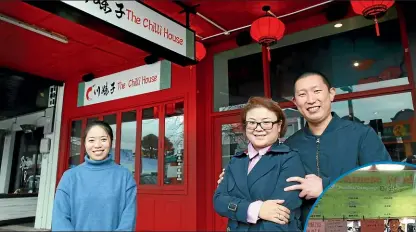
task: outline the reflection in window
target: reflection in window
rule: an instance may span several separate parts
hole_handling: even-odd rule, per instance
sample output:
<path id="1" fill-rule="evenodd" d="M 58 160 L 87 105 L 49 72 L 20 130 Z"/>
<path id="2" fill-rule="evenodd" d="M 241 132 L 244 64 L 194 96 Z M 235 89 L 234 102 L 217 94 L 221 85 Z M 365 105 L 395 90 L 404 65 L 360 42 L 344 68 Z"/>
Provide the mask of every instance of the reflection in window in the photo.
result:
<path id="1" fill-rule="evenodd" d="M 117 142 L 116 135 L 116 114 L 111 114 L 113 115 L 107 115 L 103 117 L 103 121 L 108 123 L 112 129 L 113 133 L 113 136 L 112 147 L 110 151 L 111 156 L 114 161 L 115 159 L 115 154 L 116 140 Z"/>
<path id="2" fill-rule="evenodd" d="M 78 165 L 79 165 L 80 161 L 81 143 L 81 137 L 82 139 L 81 133 L 82 123 L 81 119 L 76 121 L 72 121 L 71 126 L 70 146 L 69 159 L 69 168 L 72 168 Z"/>
<path id="3" fill-rule="evenodd" d="M 87 125 L 91 123 L 92 122 L 96 121 L 99 119 L 96 117 L 92 117 L 94 118 L 88 118 L 87 121 Z"/>
<path id="4" fill-rule="evenodd" d="M 214 98 L 215 111 L 226 111 L 241 108 L 248 100 L 252 96 L 264 96 L 264 88 L 262 56 L 261 51 L 257 49 L 255 54 L 238 57 L 233 59 L 229 59 L 227 63 L 223 65 L 215 65 L 215 70 L 219 71 L 224 69 L 229 71 L 221 75 L 215 75 L 214 84 L 215 85 Z M 222 66 L 228 65 L 228 69 Z"/>
<path id="5" fill-rule="evenodd" d="M 383 31 L 383 36 L 378 37 L 374 35 L 374 25 L 363 27 L 358 29 L 300 43 L 271 50 L 272 60 L 270 66 L 272 98 L 277 101 L 290 101 L 293 95 L 293 83 L 296 77 L 305 72 L 315 70 L 320 72 L 327 76 L 333 86 L 336 88 L 337 94 L 355 92 L 401 85 L 409 84 L 408 75 L 404 61 L 404 51 L 401 43 L 400 28 L 398 19 L 392 20 L 380 23 L 380 27 Z"/>
<path id="6" fill-rule="evenodd" d="M 245 136 L 244 134 L 243 127 L 241 123 L 235 123 L 231 124 L 226 124 L 222 125 L 222 167 L 224 170 L 227 166 L 232 156 L 233 156 L 238 152 L 246 150 L 248 145 L 248 141 Z"/>
<path id="7" fill-rule="evenodd" d="M 165 130 L 164 153 L 165 172 L 164 179 L 164 184 L 182 184 L 184 180 L 183 179 L 183 172 L 184 136 L 184 105 L 182 101 L 178 103 L 170 103 L 165 105 L 165 110 L 166 114 L 165 119 Z"/>
<path id="8" fill-rule="evenodd" d="M 150 107 L 152 108 L 143 109 L 142 114 L 142 127 L 141 150 L 141 154 L 140 183 L 141 185 L 148 184 L 154 185 L 158 184 L 158 158 L 159 126 L 159 107 Z"/>
<path id="9" fill-rule="evenodd" d="M 336 102 L 332 104 L 332 110 L 340 117 L 344 119 L 356 121 L 372 127 L 378 133 L 394 161 L 402 161 L 416 153 L 415 116 L 412 100 L 411 93 L 407 92 L 405 93 L 395 94 Z M 305 121 L 299 112 L 293 109 L 284 109 L 288 119 L 288 129 L 285 138 L 290 136 L 298 130 L 304 127 Z"/>
<path id="10" fill-rule="evenodd" d="M 120 164 L 130 170 L 134 177 L 135 169 L 135 163 L 136 141 L 136 130 L 137 126 L 136 117 L 136 111 L 132 111 L 128 112 L 123 112 L 122 115 L 121 133 L 120 156 Z"/>
<path id="11" fill-rule="evenodd" d="M 41 169 L 42 156 L 39 152 L 40 145 L 40 141 L 43 137 L 43 128 L 39 126 L 36 130 L 26 133 L 22 131 L 17 132 L 16 135 L 15 147 L 13 156 L 12 165 L 11 176 L 9 186 L 9 193 L 38 193 L 40 181 Z"/>

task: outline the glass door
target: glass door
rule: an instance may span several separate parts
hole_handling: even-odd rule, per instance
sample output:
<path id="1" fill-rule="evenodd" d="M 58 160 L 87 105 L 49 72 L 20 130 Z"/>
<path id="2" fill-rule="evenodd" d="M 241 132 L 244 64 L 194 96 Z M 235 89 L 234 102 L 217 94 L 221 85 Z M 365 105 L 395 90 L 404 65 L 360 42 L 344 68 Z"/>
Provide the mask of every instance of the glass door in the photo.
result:
<path id="1" fill-rule="evenodd" d="M 214 144 L 215 176 L 215 180 L 217 180 L 219 174 L 223 168 L 226 168 L 233 155 L 240 151 L 246 150 L 248 145 L 247 141 L 243 132 L 243 128 L 240 122 L 240 114 L 234 114 L 226 117 L 216 118 L 214 122 Z M 220 216 L 216 213 L 214 221 L 215 225 L 215 230 L 220 231 L 225 231 L 227 227 L 227 223 L 228 219 Z"/>
<path id="2" fill-rule="evenodd" d="M 38 193 L 40 181 L 41 169 L 42 156 L 39 152 L 40 142 L 43 137 L 43 127 L 40 127 L 33 130 L 27 131 L 20 131 L 16 132 L 15 146 L 12 163 L 12 168 L 10 177 L 9 188 L 9 193 L 15 193 L 13 194 L 24 193 Z"/>

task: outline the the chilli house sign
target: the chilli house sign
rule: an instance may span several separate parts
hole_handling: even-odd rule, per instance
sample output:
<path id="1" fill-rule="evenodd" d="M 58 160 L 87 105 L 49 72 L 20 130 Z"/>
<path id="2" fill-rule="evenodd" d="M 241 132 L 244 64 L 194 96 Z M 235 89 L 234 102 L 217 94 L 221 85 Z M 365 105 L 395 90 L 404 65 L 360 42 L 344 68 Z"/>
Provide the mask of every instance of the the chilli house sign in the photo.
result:
<path id="1" fill-rule="evenodd" d="M 193 60 L 195 59 L 194 42 L 194 33 L 185 27 L 154 11 L 145 5 L 136 1 L 120 1 L 94 0 L 89 0 L 77 1 L 74 0 L 70 1 L 60 1 L 78 9 L 118 27 L 145 39 L 182 55 Z"/>
<path id="2" fill-rule="evenodd" d="M 78 93 L 78 107 L 90 105 L 109 101 L 128 97 L 138 95 L 170 88 L 171 86 L 171 62 L 164 60 L 153 64 L 141 66 L 113 74 L 95 79 L 89 82 L 83 82 L 79 84 Z"/>

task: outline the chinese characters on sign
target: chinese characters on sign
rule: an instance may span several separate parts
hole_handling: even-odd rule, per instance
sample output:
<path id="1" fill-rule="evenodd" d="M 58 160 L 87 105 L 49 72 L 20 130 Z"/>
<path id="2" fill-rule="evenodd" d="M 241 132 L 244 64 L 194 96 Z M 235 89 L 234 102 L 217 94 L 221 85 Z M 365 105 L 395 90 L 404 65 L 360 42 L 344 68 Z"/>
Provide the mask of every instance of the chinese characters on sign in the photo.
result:
<path id="1" fill-rule="evenodd" d="M 329 232 L 344 232 L 348 231 L 347 222 L 348 221 L 342 220 L 327 220 L 325 223 L 325 230 Z"/>
<path id="2" fill-rule="evenodd" d="M 309 220 L 308 223 L 307 228 L 307 232 L 325 232 L 325 221 L 321 220 Z"/>
<path id="3" fill-rule="evenodd" d="M 89 15 L 83 15 L 86 21 L 90 16 L 94 16 L 98 20 L 102 21 L 104 27 L 98 27 L 89 21 L 82 23 L 94 30 L 107 35 L 118 40 L 122 40 L 126 43 L 139 48 L 143 50 L 147 50 L 153 47 L 162 47 L 168 49 L 165 53 L 175 52 L 174 56 L 180 55 L 186 57 L 185 61 L 181 60 L 176 60 L 174 57 L 176 63 L 186 63 L 195 61 L 195 33 L 191 30 L 159 13 L 155 10 L 149 7 L 140 1 L 110 0 L 85 0 L 81 1 L 67 0 L 61 0 L 61 2 Z M 151 42 L 151 45 L 138 44 L 124 38 L 123 32 L 130 32 L 128 37 L 136 35 L 140 41 L 146 41 Z M 121 29 L 120 33 L 108 33 L 115 27 Z M 107 30 L 111 24 L 111 29 Z"/>
<path id="4" fill-rule="evenodd" d="M 171 63 L 165 60 L 164 61 L 160 61 L 154 64 L 141 66 L 95 79 L 89 82 L 84 82 L 80 83 L 78 91 L 78 106 L 85 106 L 128 97 L 161 90 L 163 89 L 170 88 L 171 82 Z"/>
<path id="5" fill-rule="evenodd" d="M 416 204 L 414 200 L 416 192 L 416 177 L 413 171 L 389 172 L 358 171 L 348 175 L 334 184 L 332 188 L 327 191 L 314 209 L 311 218 L 316 219 L 320 218 L 331 219 L 338 219 L 347 218 L 351 219 L 370 218 L 405 217 L 409 215 L 416 215 Z"/>
<path id="6" fill-rule="evenodd" d="M 384 220 L 382 219 L 376 219 L 372 220 L 361 220 L 361 232 L 384 232 L 385 227 L 384 226 Z"/>
<path id="7" fill-rule="evenodd" d="M 109 90 L 108 83 L 107 81 L 106 83 L 100 86 L 101 85 L 96 85 L 98 86 L 93 85 L 94 92 L 93 90 L 93 92 L 94 96 L 98 96 L 99 97 L 101 95 L 107 96 L 109 94 L 114 94 L 115 88 L 115 82 L 113 82 L 110 84 L 110 88 Z"/>
<path id="8" fill-rule="evenodd" d="M 171 41 L 183 46 L 184 39 L 172 33 L 167 27 L 153 21 L 145 17 L 139 17 L 136 10 L 136 12 L 131 9 L 126 9 L 127 13 L 127 18 L 130 21 L 136 24 L 141 24 L 150 31 L 161 36 L 163 36 Z M 100 10 L 101 10 L 106 14 L 113 12 L 113 8 L 109 5 L 108 0 L 92 0 L 92 2 L 98 6 Z M 114 4 L 117 9 L 114 12 L 117 18 L 120 19 L 126 14 L 124 11 L 124 4 L 111 1 L 110 2 Z M 91 0 L 85 0 L 85 3 L 89 3 Z"/>
<path id="9" fill-rule="evenodd" d="M 93 0 L 92 2 L 97 5 L 99 6 L 100 10 L 104 11 L 105 14 L 111 13 L 113 11 L 109 4 L 107 1 L 108 0 Z M 124 11 L 124 4 L 115 2 L 115 3 L 117 10 L 114 11 L 115 13 L 117 18 L 121 19 L 126 13 Z M 85 0 L 85 3 L 88 3 L 89 1 L 90 0 Z"/>

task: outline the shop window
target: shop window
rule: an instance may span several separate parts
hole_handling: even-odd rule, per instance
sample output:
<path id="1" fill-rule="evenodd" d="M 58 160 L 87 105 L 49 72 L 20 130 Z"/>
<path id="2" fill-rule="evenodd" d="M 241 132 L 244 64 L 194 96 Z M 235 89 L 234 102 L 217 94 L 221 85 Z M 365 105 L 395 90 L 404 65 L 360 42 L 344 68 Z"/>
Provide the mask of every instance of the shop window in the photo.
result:
<path id="1" fill-rule="evenodd" d="M 38 193 L 40 181 L 42 156 L 39 152 L 40 145 L 40 141 L 43 137 L 43 126 L 33 131 L 27 132 L 26 133 L 22 131 L 16 132 L 16 138 L 14 151 L 12 163 L 12 168 L 10 178 L 9 189 L 9 193 L 13 193 L 17 194 L 22 193 Z"/>
<path id="2" fill-rule="evenodd" d="M 242 124 L 240 123 L 233 123 L 231 124 L 223 124 L 221 129 L 222 137 L 222 147 L 221 145 L 222 153 L 222 167 L 224 170 L 227 166 L 233 155 L 234 156 L 238 152 L 246 150 L 249 142 L 244 134 L 244 130 Z"/>
<path id="3" fill-rule="evenodd" d="M 140 181 L 140 185 L 158 185 L 158 165 L 159 131 L 159 107 L 155 106 L 156 107 L 147 108 L 142 110 L 142 117 L 141 156 Z"/>
<path id="4" fill-rule="evenodd" d="M 359 122 L 372 127 L 379 135 L 385 145 L 391 156 L 393 161 L 403 161 L 416 153 L 416 127 L 415 114 L 412 101 L 412 97 L 410 91 L 405 93 L 393 94 L 367 98 L 356 99 L 336 102 L 332 104 L 332 109 L 338 116 L 342 118 Z M 306 122 L 297 110 L 293 109 L 284 109 L 288 119 L 288 130 L 284 139 L 286 139 L 299 129 L 303 128 Z"/>
<path id="5" fill-rule="evenodd" d="M 165 166 L 164 173 L 164 184 L 167 185 L 179 184 L 183 184 L 184 142 L 184 106 L 183 102 L 178 102 L 176 103 L 170 103 L 165 105 L 165 130 L 164 153 L 164 162 Z"/>
<path id="6" fill-rule="evenodd" d="M 379 23 L 381 36 L 375 36 L 374 23 L 360 16 L 353 17 L 343 20 L 344 26 L 340 28 L 335 28 L 332 23 L 287 35 L 271 47 L 270 80 L 269 84 L 273 100 L 280 102 L 290 102 L 293 96 L 293 84 L 296 77 L 307 71 L 319 71 L 328 77 L 338 94 L 344 94 L 397 86 L 406 86 L 410 88 L 408 73 L 408 68 L 405 63 L 405 56 L 396 9 L 391 8 Z M 257 44 L 251 44 L 214 55 L 214 112 L 232 110 L 242 108 L 250 96 L 264 96 L 264 86 L 261 47 Z"/>
<path id="7" fill-rule="evenodd" d="M 110 115 L 106 115 L 103 117 L 103 121 L 109 124 L 112 129 L 113 133 L 113 137 L 112 146 L 110 153 L 111 155 L 112 153 L 112 159 L 115 160 L 116 146 L 117 137 L 116 139 L 117 129 L 116 131 L 117 127 L 116 118 L 117 118 L 116 114 L 112 114 Z M 97 118 L 96 120 L 98 120 Z"/>
<path id="8" fill-rule="evenodd" d="M 120 154 L 120 164 L 130 170 L 134 177 L 135 171 L 135 164 L 136 142 L 136 132 L 137 128 L 136 115 L 136 111 L 131 111 L 122 113 L 121 131 Z"/>
<path id="9" fill-rule="evenodd" d="M 84 123 L 90 123 L 95 120 L 101 119 L 109 124 L 113 131 L 114 137 L 111 152 L 114 158 L 119 146 L 120 151 L 120 164 L 129 170 L 136 179 L 141 188 L 148 185 L 152 189 L 156 186 L 160 187 L 164 185 L 173 187 L 169 189 L 179 189 L 173 186 L 180 186 L 184 184 L 184 172 L 185 152 L 184 135 L 185 131 L 184 120 L 184 101 L 172 101 L 124 112 L 118 112 L 107 115 L 100 115 L 96 117 L 82 119 L 72 122 L 70 156 L 69 169 L 79 164 L 82 159 L 80 159 L 82 136 Z M 118 127 L 120 136 L 116 137 Z M 136 157 L 136 151 L 139 152 Z M 139 147 L 136 147 L 139 142 Z"/>
<path id="10" fill-rule="evenodd" d="M 80 120 L 75 120 L 77 121 L 72 121 L 71 126 L 70 144 L 69 161 L 68 159 L 69 168 L 72 168 L 80 164 L 81 145 L 82 135 L 81 136 L 82 130 L 82 121 Z"/>
<path id="11" fill-rule="evenodd" d="M 99 118 L 97 117 L 91 117 L 93 118 L 88 118 L 87 121 L 87 125 L 92 122 L 99 120 Z"/>
<path id="12" fill-rule="evenodd" d="M 248 100 L 252 96 L 264 96 L 264 88 L 262 59 L 261 48 L 257 44 L 253 44 L 228 51 L 219 54 L 214 57 L 214 111 L 226 111 L 241 108 Z"/>
<path id="13" fill-rule="evenodd" d="M 410 84 L 405 63 L 404 49 L 401 42 L 400 27 L 398 19 L 393 19 L 379 24 L 381 32 L 381 37 L 376 37 L 374 29 L 374 25 L 367 26 L 337 34 L 277 48 L 271 50 L 271 54 L 272 60 L 270 66 L 271 84 L 272 98 L 277 101 L 282 102 L 291 100 L 293 96 L 293 84 L 296 77 L 307 71 L 318 71 L 326 75 L 338 94 L 342 94 Z M 330 30 L 337 30 L 333 26 Z M 305 38 L 298 38 L 303 41 Z"/>

